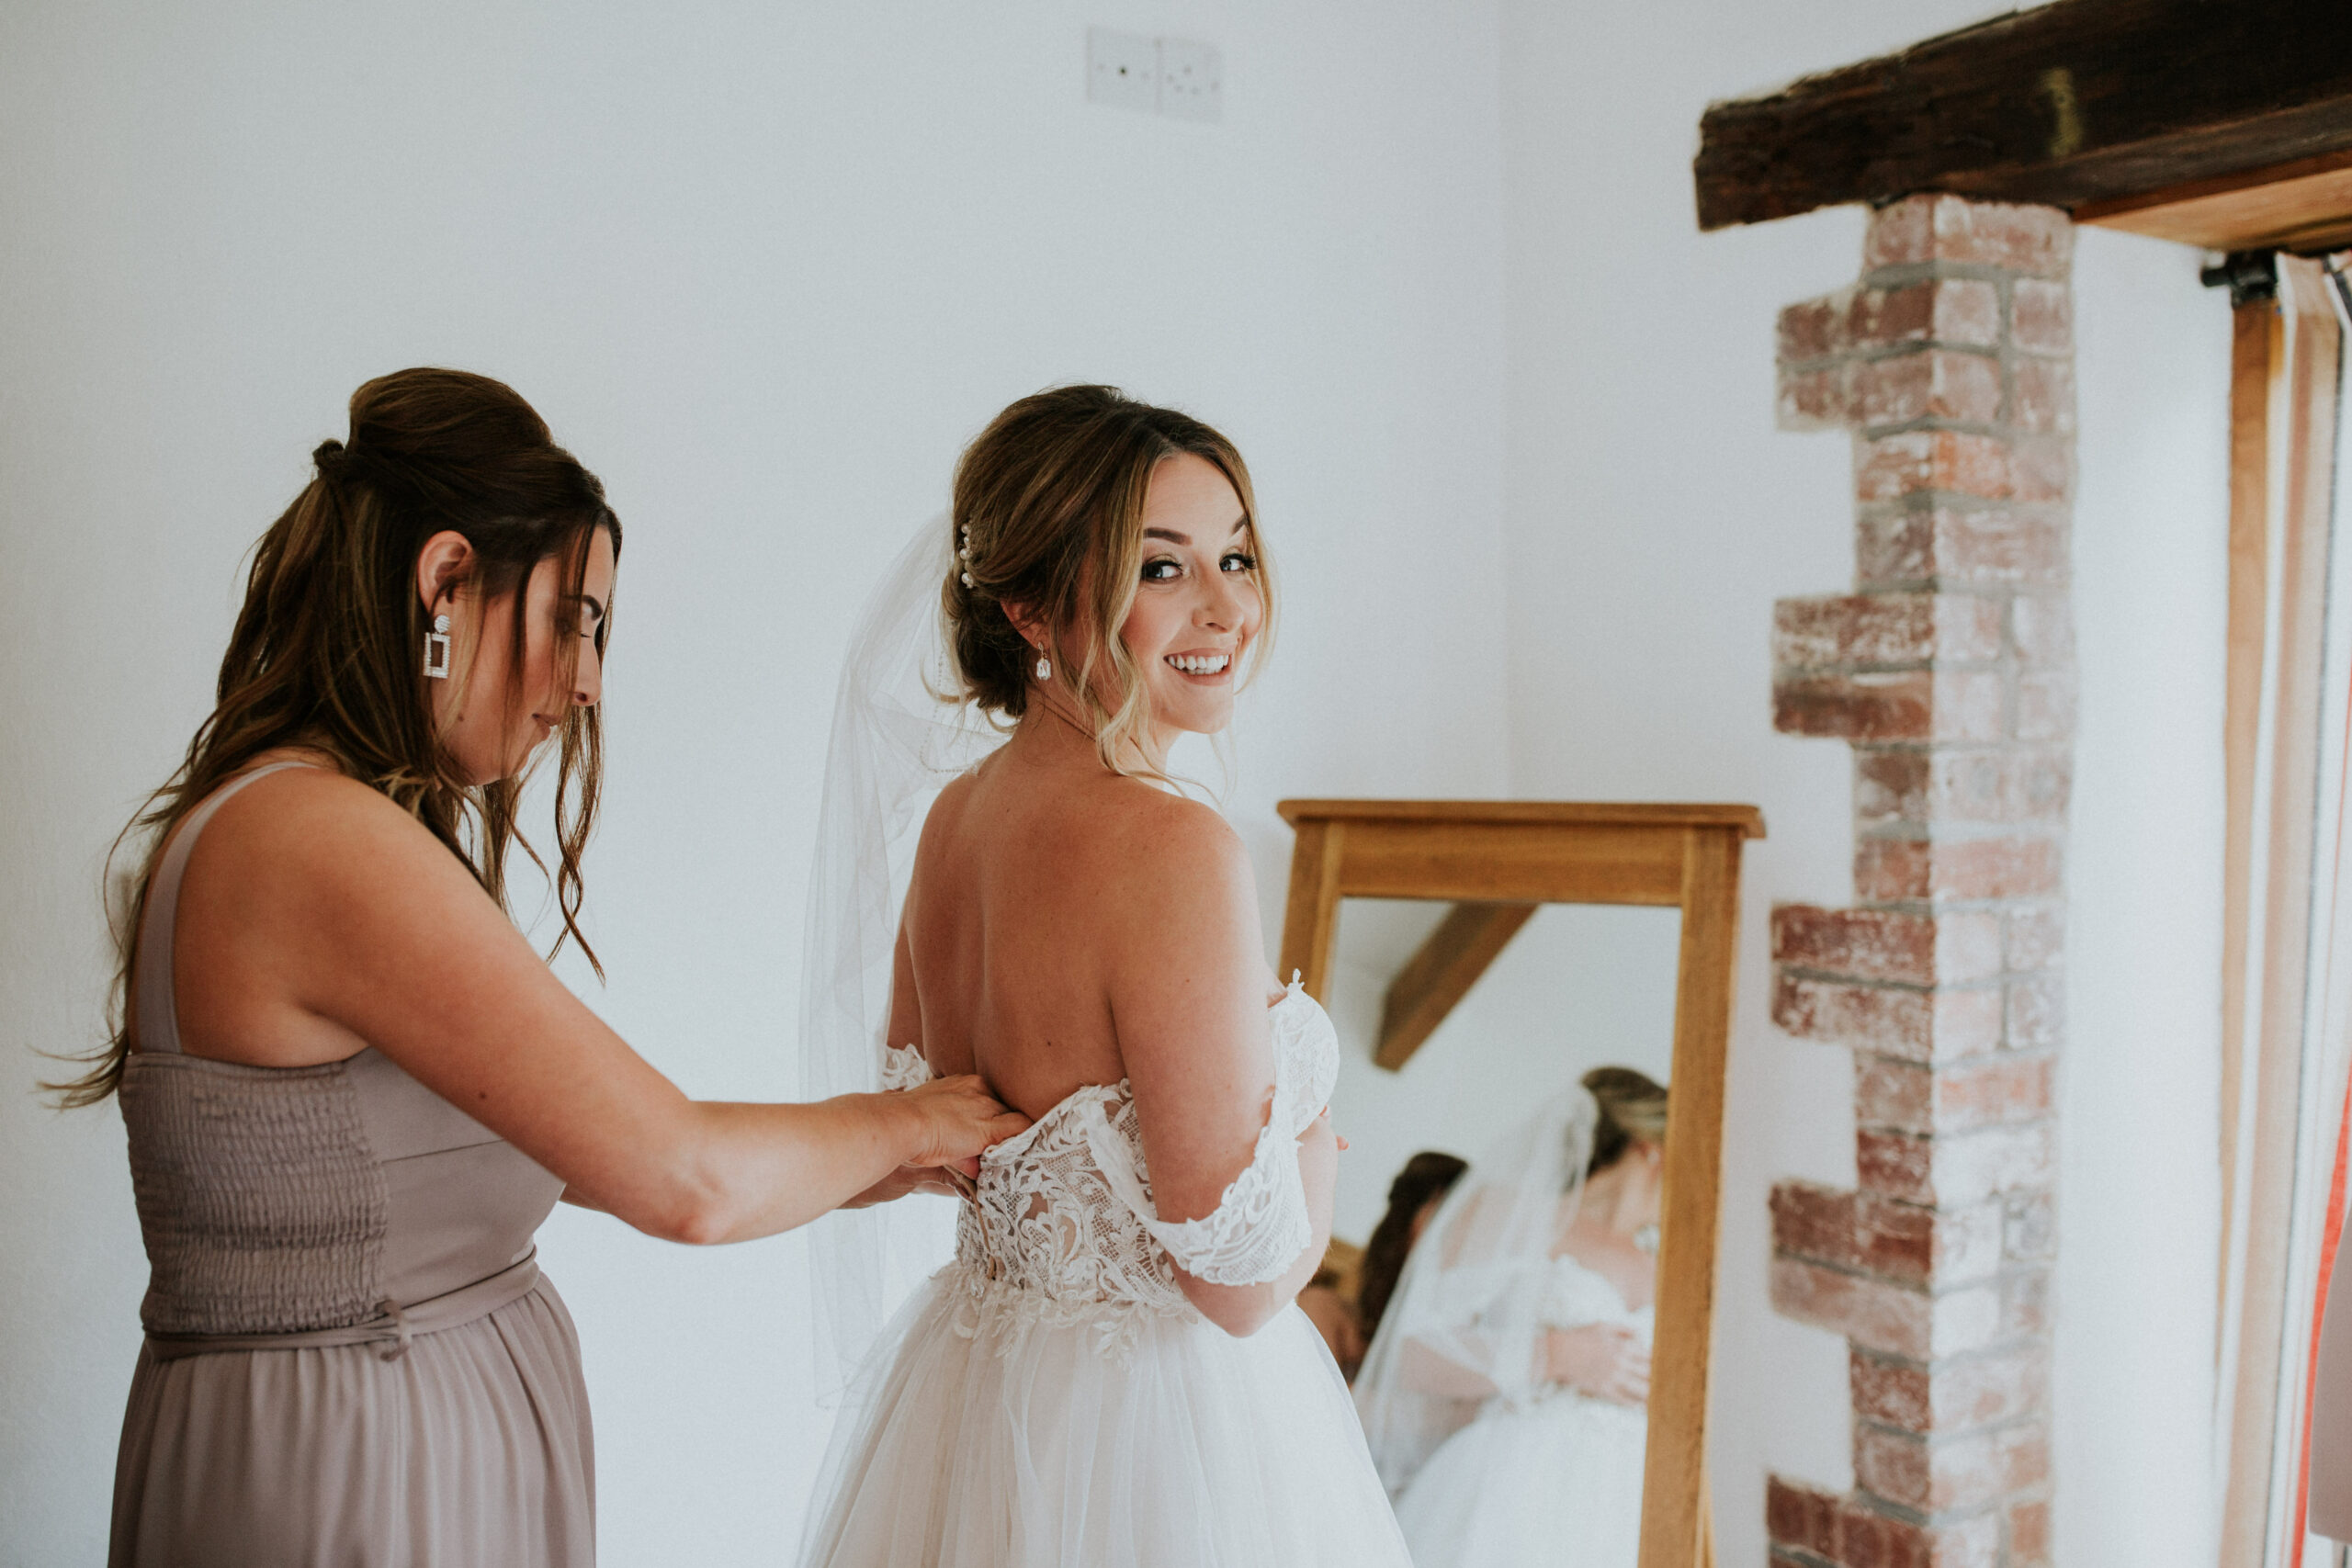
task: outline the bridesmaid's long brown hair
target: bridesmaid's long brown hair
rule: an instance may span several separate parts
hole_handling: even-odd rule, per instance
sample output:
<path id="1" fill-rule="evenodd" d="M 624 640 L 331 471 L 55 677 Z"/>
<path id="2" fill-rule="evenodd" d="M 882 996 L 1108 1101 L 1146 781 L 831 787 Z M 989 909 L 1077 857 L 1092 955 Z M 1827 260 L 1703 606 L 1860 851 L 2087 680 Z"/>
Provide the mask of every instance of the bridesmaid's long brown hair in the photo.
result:
<path id="1" fill-rule="evenodd" d="M 416 589 L 416 562 L 424 541 L 446 529 L 463 535 L 475 553 L 469 589 L 486 603 L 511 596 L 513 647 L 524 647 L 527 578 L 541 560 L 559 559 L 567 582 L 557 614 L 575 623 L 594 531 L 607 528 L 617 558 L 622 530 L 597 479 L 559 445 L 528 402 L 498 380 L 458 371 L 419 367 L 368 380 L 351 397 L 349 437 L 314 449 L 315 475 L 255 548 L 244 599 L 218 678 L 216 707 L 196 732 L 179 770 L 150 797 L 115 844 L 139 841 L 134 898 L 115 901 L 119 963 L 109 1011 L 110 1039 L 83 1077 L 48 1087 L 65 1107 L 99 1103 L 117 1090 L 128 1049 L 127 987 L 157 852 L 184 815 L 262 753 L 294 745 L 321 753 L 405 809 L 466 863 L 483 888 L 504 905 L 509 852 L 515 848 L 547 869 L 514 821 L 523 778 L 474 786 L 460 777 L 437 739 L 424 670 L 428 618 Z M 580 861 L 594 825 L 601 783 L 601 723 L 597 708 L 573 706 L 563 722 L 553 827 L 560 862 L 552 880 L 567 938 L 597 962 L 576 921 L 585 890 Z M 510 704 L 519 700 L 524 660 L 511 660 Z M 558 657 L 570 664 L 578 643 L 559 636 Z M 611 624 L 608 613 L 594 634 L 601 656 Z"/>

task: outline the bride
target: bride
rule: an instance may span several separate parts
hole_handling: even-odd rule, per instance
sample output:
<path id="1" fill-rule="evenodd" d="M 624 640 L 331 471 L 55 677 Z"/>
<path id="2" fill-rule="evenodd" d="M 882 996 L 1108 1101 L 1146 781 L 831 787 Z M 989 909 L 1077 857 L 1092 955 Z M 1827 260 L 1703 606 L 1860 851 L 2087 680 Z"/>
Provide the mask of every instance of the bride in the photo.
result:
<path id="1" fill-rule="evenodd" d="M 803 1562 L 824 1566 L 1405 1564 L 1407 1559 L 1339 1370 L 1294 1299 L 1324 1255 L 1338 1152 L 1326 1108 L 1338 1061 L 1332 1026 L 1314 1000 L 1267 971 L 1250 866 L 1238 836 L 1213 810 L 1168 789 L 1167 750 L 1180 734 L 1219 732 L 1272 624 L 1272 592 L 1245 467 L 1231 444 L 1203 423 L 1099 387 L 1063 387 L 1013 403 L 966 451 L 956 476 L 953 517 L 910 550 L 854 649 L 833 743 L 818 886 L 851 939 L 811 969 L 834 1080 L 907 1084 L 975 1072 L 1035 1124 L 991 1150 L 968 1187 L 951 1171 L 908 1172 L 905 1183 L 965 1186 L 954 1255 L 882 1333 L 849 1391 L 803 1544 Z M 885 1303 L 870 1238 L 837 1235 L 820 1263 L 844 1350 Z M 874 985 L 893 816 L 910 816 L 922 779 L 953 773 L 921 829 L 883 987 Z M 890 671 L 911 669 L 945 704 L 892 704 Z M 944 715 L 974 709 L 1012 722 L 1002 745 Z M 858 1025 L 881 998 L 877 1032 Z"/>
<path id="2" fill-rule="evenodd" d="M 1637 1071 L 1601 1066 L 1509 1135 L 1462 1177 L 1411 1255 L 1355 1390 L 1375 1458 L 1417 1568 L 1503 1568 L 1541 1560 L 1582 1568 L 1634 1568 L 1639 1553 L 1657 1236 L 1668 1091 Z"/>

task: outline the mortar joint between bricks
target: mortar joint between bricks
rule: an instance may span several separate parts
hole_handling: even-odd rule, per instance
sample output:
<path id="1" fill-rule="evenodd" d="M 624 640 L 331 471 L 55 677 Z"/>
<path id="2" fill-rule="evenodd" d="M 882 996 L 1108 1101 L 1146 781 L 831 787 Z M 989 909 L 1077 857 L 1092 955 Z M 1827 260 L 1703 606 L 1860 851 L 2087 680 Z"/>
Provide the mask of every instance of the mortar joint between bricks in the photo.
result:
<path id="1" fill-rule="evenodd" d="M 1799 1263 L 1828 1272 L 1899 1291 L 1932 1302 L 1938 1294 L 1901 1277 L 1884 1274 L 1829 1258 L 1792 1251 L 1775 1246 L 1771 1254 L 1775 1259 Z"/>
<path id="2" fill-rule="evenodd" d="M 1997 1132 L 2018 1132 L 2056 1123 L 2055 1112 L 2046 1111 L 2038 1115 L 1943 1133 L 1894 1130 L 1897 1135 L 1923 1145 L 1962 1141 Z M 2054 1190 L 2054 1181 L 2045 1180 L 2028 1184 L 1996 1189 L 1973 1201 L 1978 1202 Z M 1997 1050 L 1955 1059 L 1960 1062 L 2018 1057 L 2027 1053 Z M 2005 1275 L 2033 1273 L 2047 1268 L 2044 1261 L 2003 1268 L 1999 1272 Z M 1942 1210 L 1970 1206 L 1966 1204 L 1950 1205 L 1932 1200 L 1914 1203 L 1917 1207 Z M 1872 1194 L 1889 1201 L 1909 1201 L 1884 1195 Z M 1937 987 L 1956 990 L 1964 987 Z"/>
<path id="3" fill-rule="evenodd" d="M 2005 1417 L 1998 1420 L 1933 1433 L 1921 1433 L 1858 1414 L 1853 1416 L 1854 1426 L 1904 1439 L 1918 1441 L 1932 1449 L 1960 1441 L 1977 1439 L 1988 1434 L 2048 1425 L 2048 1413 L 2038 1411 Z M 1957 1519 L 1988 1506 L 1978 1506 L 1920 1518 Z M 1990 1506 L 1998 1506 L 2009 1498 L 2006 1493 Z"/>
<path id="4" fill-rule="evenodd" d="M 1942 1371 L 2014 1356 L 2020 1346 L 2029 1342 L 2012 1339 L 1926 1359 L 1849 1343 L 1850 1355 L 1883 1368 L 1924 1373 L 1931 1376 Z M 2040 1348 L 2047 1359 L 2047 1346 L 2042 1344 Z"/>
<path id="5" fill-rule="evenodd" d="M 2054 573 L 2007 580 L 1956 576 L 1868 579 L 1856 576 L 1854 596 L 1907 593 L 1928 593 L 1947 596 L 1968 594 L 1984 597 L 2008 597 L 2022 594 L 2058 594 L 2068 591 L 2072 585 L 2067 578 Z"/>
<path id="6" fill-rule="evenodd" d="M 1996 347 L 1941 338 L 1928 337 L 1838 351 L 1832 354 L 1801 360 L 1777 360 L 1780 368 L 1792 375 L 1811 374 L 1844 366 L 1874 363 L 1920 355 L 1929 352 L 1943 352 L 1996 361 L 2002 358 L 2005 351 Z"/>
<path id="7" fill-rule="evenodd" d="M 1877 1515 L 1921 1529 L 1944 1528 L 2002 1513 L 2026 1496 L 2023 1493 L 2005 1494 L 1991 1501 L 1934 1514 L 1882 1496 L 1857 1483 L 1851 1495 L 1853 1506 Z"/>
<path id="8" fill-rule="evenodd" d="M 1769 1548 L 1772 1562 L 1777 1564 L 1786 1564 L 1792 1568 L 1845 1568 L 1841 1564 L 1804 1549 L 1780 1542 L 1770 1542 Z"/>
<path id="9" fill-rule="evenodd" d="M 2027 901 L 2020 899 L 1958 899 L 1938 900 L 1906 899 L 1874 901 L 1859 899 L 1845 908 L 1865 912 L 1917 915 L 1926 918 L 1973 913 L 1997 913 L 2013 904 Z M 2057 964 L 2033 970 L 2002 971 L 2000 979 L 2056 973 Z M 1937 984 L 1924 989 L 1951 990 L 1963 988 L 1953 984 Z"/>
<path id="10" fill-rule="evenodd" d="M 1969 515 L 2000 513 L 2059 526 L 2068 525 L 2071 511 L 2065 502 L 2053 501 L 2004 499 L 1955 491 L 1928 489 L 1910 491 L 1888 499 L 1856 502 L 1853 512 L 1858 523 L 1890 521 L 1937 510 Z"/>
<path id="11" fill-rule="evenodd" d="M 1830 982 L 1856 988 L 1920 995 L 1999 990 L 2007 976 L 1959 982 L 1910 982 L 1860 976 L 1839 971 L 1817 969 L 1783 962 L 1774 964 L 1776 972 L 1788 977 Z"/>
<path id="12" fill-rule="evenodd" d="M 1901 434 L 1916 433 L 1970 434 L 2002 440 L 2009 439 L 2021 433 L 2008 421 L 1990 422 L 1963 421 L 1929 415 L 1905 422 L 1853 427 L 1863 439 L 1872 441 Z"/>
<path id="13" fill-rule="evenodd" d="M 1990 839 L 2010 839 L 2063 841 L 2066 834 L 2057 825 L 2042 820 L 2007 822 L 1935 817 L 1869 827 L 1856 832 L 1856 841 L 1884 840 L 1957 844 Z M 2004 904 L 2019 901 L 2013 897 L 1968 901 L 1972 903 Z M 2053 896 L 2046 893 L 2030 896 L 2040 902 L 2053 902 Z M 1950 907 L 1949 901 L 1938 900 L 1938 907 Z"/>
<path id="14" fill-rule="evenodd" d="M 1857 287 L 1862 289 L 1894 289 L 1924 282 L 1954 279 L 1979 280 L 2004 287 L 2018 279 L 2042 276 L 1986 263 L 1932 260 L 1892 264 L 1870 270 L 1860 277 Z"/>
<path id="15" fill-rule="evenodd" d="M 1775 681 L 1828 675 L 1916 674 L 1926 671 L 1956 673 L 1997 673 L 2007 671 L 2014 661 L 2014 652 L 2006 649 L 2004 652 L 1988 659 L 1958 660 L 1930 655 L 1915 660 L 1826 662 L 1816 664 L 1778 665 L 1772 670 Z M 1973 741 L 1969 744 L 1997 744 Z"/>
<path id="16" fill-rule="evenodd" d="M 1925 1202 L 1905 1198 L 1857 1190 L 1856 1196 L 1868 1201 L 1873 1204 L 1929 1214 L 1939 1214 L 1945 1212 L 1933 1202 Z M 1890 1128 L 1889 1131 L 1903 1132 L 1901 1128 Z"/>
<path id="17" fill-rule="evenodd" d="M 1898 597 L 1931 592 L 1939 596 L 2006 602 L 2020 596 L 2049 596 L 2038 587 L 2025 588 L 2007 581 L 1963 579 L 1939 589 L 1900 586 L 1882 581 L 1849 594 L 1833 597 L 1870 598 Z M 1933 579 L 1907 580 L 1928 583 Z M 1956 666 L 1959 661 L 1945 660 Z"/>

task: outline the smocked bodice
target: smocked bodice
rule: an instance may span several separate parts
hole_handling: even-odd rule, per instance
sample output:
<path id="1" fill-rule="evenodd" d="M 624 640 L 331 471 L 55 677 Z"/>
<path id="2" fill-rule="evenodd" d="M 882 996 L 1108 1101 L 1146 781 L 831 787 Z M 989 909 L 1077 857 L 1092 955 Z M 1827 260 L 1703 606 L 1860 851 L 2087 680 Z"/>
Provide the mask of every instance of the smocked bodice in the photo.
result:
<path id="1" fill-rule="evenodd" d="M 256 1067 L 152 1051 L 132 1054 L 119 1090 L 137 1206 L 152 1273 L 141 1320 L 159 1336 L 280 1333 L 346 1326 L 377 1317 L 387 1301 L 403 1307 L 441 1296 L 510 1268 L 532 1255 L 534 1234 L 562 1192 L 560 1180 L 372 1049 L 341 1063 L 291 1069 Z"/>
<path id="2" fill-rule="evenodd" d="M 119 1093 L 137 1207 L 152 1273 L 141 1316 L 150 1334 L 173 1337 L 273 1335 L 338 1329 L 379 1321 L 514 1269 L 533 1255 L 533 1235 L 560 1196 L 563 1182 L 371 1047 L 340 1062 L 293 1068 L 261 1067 L 182 1054 L 174 996 L 174 942 L 178 887 L 196 839 L 221 802 L 281 764 L 246 773 L 190 814 L 155 869 L 137 958 L 138 1046 L 126 1060 Z"/>
<path id="3" fill-rule="evenodd" d="M 1176 1266 L 1214 1283 L 1252 1283 L 1281 1277 L 1313 1239 L 1295 1143 L 1327 1106 L 1338 1072 L 1337 1033 L 1320 1006 L 1295 982 L 1269 1010 L 1275 1069 L 1273 1100 L 1250 1164 L 1228 1186 L 1218 1207 L 1202 1219 L 1163 1222 L 1153 1206 L 1140 1123 L 1127 1083 L 1081 1088 L 983 1156 L 976 1197 L 960 1213 L 955 1275 L 974 1302 L 1013 1310 L 1024 1319 L 1060 1323 L 1104 1321 L 1107 1337 L 1116 1337 L 1116 1318 L 1135 1312 L 1191 1314 L 1177 1283 Z M 894 1046 L 886 1056 L 885 1085 L 906 1089 L 933 1076 L 917 1049 Z"/>

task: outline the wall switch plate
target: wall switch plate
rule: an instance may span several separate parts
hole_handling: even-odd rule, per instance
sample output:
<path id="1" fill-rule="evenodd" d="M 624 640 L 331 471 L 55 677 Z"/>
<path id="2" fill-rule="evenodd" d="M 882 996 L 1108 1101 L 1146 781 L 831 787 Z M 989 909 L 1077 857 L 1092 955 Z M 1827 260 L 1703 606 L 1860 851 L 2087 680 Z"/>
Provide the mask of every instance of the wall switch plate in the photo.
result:
<path id="1" fill-rule="evenodd" d="M 1159 39 L 1159 75 L 1158 111 L 1167 117 L 1213 122 L 1222 119 L 1222 58 L 1217 47 L 1208 43 L 1175 39 Z"/>
<path id="2" fill-rule="evenodd" d="M 1149 113 L 1157 111 L 1159 94 L 1159 47 L 1152 38 L 1091 27 L 1087 33 L 1087 99 L 1092 102 Z"/>

